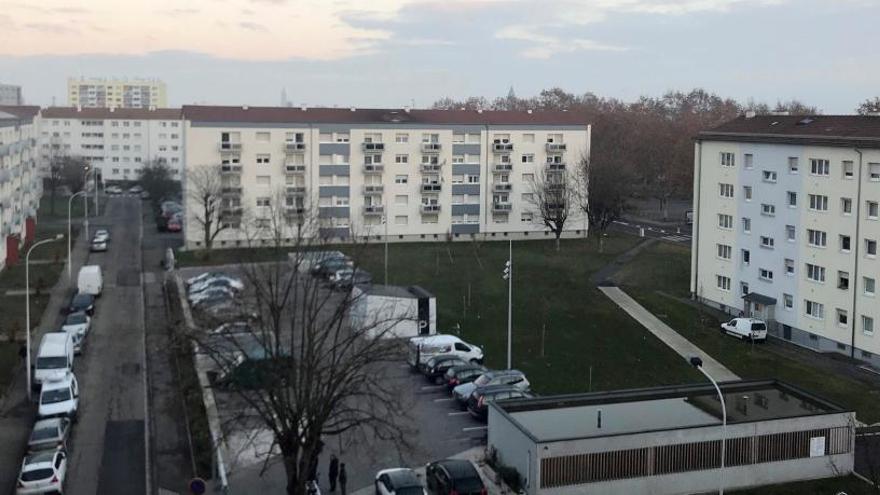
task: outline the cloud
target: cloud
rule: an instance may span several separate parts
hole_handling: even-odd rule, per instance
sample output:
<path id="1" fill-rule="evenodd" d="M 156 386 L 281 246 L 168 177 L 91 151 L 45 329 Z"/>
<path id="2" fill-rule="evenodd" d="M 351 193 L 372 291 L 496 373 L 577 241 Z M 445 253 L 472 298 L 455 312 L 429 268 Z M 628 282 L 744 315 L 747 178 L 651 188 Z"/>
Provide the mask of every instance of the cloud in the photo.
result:
<path id="1" fill-rule="evenodd" d="M 63 7 L 58 7 L 53 10 L 57 13 L 70 14 L 86 14 L 90 13 L 90 10 L 84 8 L 78 7 L 67 6 Z"/>
<path id="2" fill-rule="evenodd" d="M 568 53 L 580 51 L 624 51 L 628 48 L 600 43 L 592 40 L 580 38 L 563 38 L 540 33 L 535 26 L 508 26 L 495 33 L 495 38 L 526 42 L 532 45 L 520 52 L 522 56 L 527 58 L 546 59 L 561 53 Z M 551 29 L 553 26 L 544 26 L 545 29 Z"/>
<path id="3" fill-rule="evenodd" d="M 242 21 L 237 24 L 242 28 L 248 30 L 259 32 L 267 32 L 268 30 L 265 26 L 254 22 L 246 21 Z"/>
<path id="4" fill-rule="evenodd" d="M 173 8 L 175 9 L 161 10 L 156 12 L 165 15 L 190 15 L 199 14 L 202 10 L 195 8 Z"/>
<path id="5" fill-rule="evenodd" d="M 40 32 L 45 34 L 60 35 L 64 35 L 75 34 L 80 32 L 76 29 L 63 24 L 40 22 L 25 23 L 23 27 L 27 29 Z"/>

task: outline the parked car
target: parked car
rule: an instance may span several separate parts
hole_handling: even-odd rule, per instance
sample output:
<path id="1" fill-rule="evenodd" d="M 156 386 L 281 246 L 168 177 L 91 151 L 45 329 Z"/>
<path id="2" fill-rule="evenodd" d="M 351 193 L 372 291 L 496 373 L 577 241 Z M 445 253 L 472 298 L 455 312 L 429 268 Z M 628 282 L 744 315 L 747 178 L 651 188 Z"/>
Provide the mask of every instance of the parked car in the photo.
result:
<path id="1" fill-rule="evenodd" d="M 93 237 L 93 242 L 96 241 L 110 241 L 110 234 L 108 230 L 104 229 L 100 229 L 95 231 L 95 233 Z"/>
<path id="2" fill-rule="evenodd" d="M 453 335 L 447 335 L 440 334 L 431 336 L 410 338 L 408 346 L 408 356 L 407 361 L 413 369 L 423 370 L 425 364 L 430 357 L 447 354 L 453 354 L 461 357 L 464 361 L 471 362 L 475 364 L 481 364 L 483 360 L 483 350 L 479 347 L 465 342 Z"/>
<path id="3" fill-rule="evenodd" d="M 143 200 L 147 200 L 151 197 L 149 192 L 147 191 L 142 191 L 140 194 L 140 198 Z"/>
<path id="4" fill-rule="evenodd" d="M 105 194 L 113 196 L 114 195 L 118 195 L 122 193 L 122 189 L 120 187 L 116 186 L 109 186 L 104 189 Z"/>
<path id="5" fill-rule="evenodd" d="M 372 275 L 368 272 L 359 268 L 355 269 L 348 267 L 343 269 L 337 270 L 330 276 L 330 281 L 334 289 L 341 290 L 350 290 L 355 286 L 368 285 L 372 283 Z"/>
<path id="6" fill-rule="evenodd" d="M 183 222 L 176 217 L 170 219 L 166 222 L 165 229 L 168 232 L 181 232 L 183 227 Z"/>
<path id="7" fill-rule="evenodd" d="M 90 252 L 106 252 L 108 248 L 108 244 L 107 241 L 101 241 L 93 240 L 90 245 Z"/>
<path id="8" fill-rule="evenodd" d="M 68 308 L 68 313 L 84 312 L 89 316 L 93 316 L 94 312 L 94 297 L 90 294 L 78 293 L 74 295 Z"/>
<path id="9" fill-rule="evenodd" d="M 191 294 L 198 293 L 211 288 L 218 287 L 224 287 L 232 289 L 230 290 L 240 291 L 244 288 L 244 284 L 239 279 L 228 276 L 223 275 L 205 279 L 191 285 L 188 290 Z"/>
<path id="10" fill-rule="evenodd" d="M 78 273 L 77 288 L 79 293 L 88 294 L 96 297 L 101 295 L 103 288 L 103 275 L 101 267 L 98 265 L 87 265 L 81 267 Z"/>
<path id="11" fill-rule="evenodd" d="M 312 275 L 322 278 L 327 279 L 334 273 L 339 270 L 348 269 L 353 266 L 353 262 L 346 258 L 333 258 L 328 260 L 324 260 L 316 264 L 311 271 Z"/>
<path id="12" fill-rule="evenodd" d="M 427 464 L 426 469 L 426 484 L 429 491 L 436 495 L 486 495 L 487 491 L 475 467 L 470 461 L 457 459 L 448 459 Z"/>
<path id="13" fill-rule="evenodd" d="M 532 397 L 532 394 L 510 385 L 494 385 L 476 389 L 470 397 L 467 404 L 467 408 L 471 415 L 478 419 L 485 421 L 488 414 L 488 401 L 497 401 L 511 399 Z"/>
<path id="14" fill-rule="evenodd" d="M 71 422 L 69 418 L 59 417 L 38 420 L 34 425 L 28 441 L 28 452 L 34 452 L 42 450 L 57 449 L 66 449 L 70 430 Z"/>
<path id="15" fill-rule="evenodd" d="M 408 468 L 393 468 L 379 471 L 375 477 L 375 491 L 376 495 L 427 495 L 423 485 L 414 471 Z"/>
<path id="16" fill-rule="evenodd" d="M 188 286 L 191 286 L 197 283 L 211 278 L 224 277 L 228 277 L 227 273 L 219 272 L 205 272 L 198 275 L 185 280 L 185 284 Z"/>
<path id="17" fill-rule="evenodd" d="M 428 381 L 437 384 L 442 383 L 441 381 L 447 370 L 454 366 L 465 365 L 469 363 L 457 355 L 452 354 L 450 355 L 441 355 L 432 357 L 427 361 L 423 370 L 424 375 Z"/>
<path id="18" fill-rule="evenodd" d="M 58 417 L 67 417 L 76 422 L 79 402 L 79 390 L 77 381 L 75 376 L 71 371 L 64 376 L 44 383 L 41 390 L 38 411 L 39 418 Z"/>
<path id="19" fill-rule="evenodd" d="M 67 469 L 67 453 L 63 450 L 46 450 L 27 455 L 23 460 L 17 482 L 16 494 L 62 493 Z"/>
<path id="20" fill-rule="evenodd" d="M 729 334 L 744 340 L 748 339 L 758 342 L 764 342 L 767 338 L 767 328 L 766 324 L 763 320 L 751 318 L 735 318 L 720 325 L 721 333 Z"/>
<path id="21" fill-rule="evenodd" d="M 75 354 L 73 339 L 70 334 L 63 332 L 50 332 L 43 335 L 39 346 L 34 365 L 32 386 L 36 390 L 42 384 L 66 375 L 73 370 Z"/>
<path id="22" fill-rule="evenodd" d="M 453 396 L 461 407 L 465 408 L 468 400 L 474 391 L 482 387 L 497 385 L 511 385 L 525 391 L 529 390 L 530 385 L 524 373 L 518 370 L 498 370 L 486 372 L 482 375 L 472 382 L 459 385 L 453 389 Z"/>
<path id="23" fill-rule="evenodd" d="M 468 364 L 449 368 L 443 378 L 448 391 L 450 392 L 457 386 L 465 383 L 469 383 L 473 381 L 483 374 L 488 371 L 486 367 L 479 365 Z"/>
<path id="24" fill-rule="evenodd" d="M 75 352 L 80 353 L 84 344 L 85 337 L 90 330 L 91 318 L 84 312 L 77 312 L 68 314 L 62 326 L 62 331 L 71 335 L 73 342 Z"/>
<path id="25" fill-rule="evenodd" d="M 133 185 L 135 186 L 130 187 L 128 191 L 129 193 L 134 194 L 139 194 L 144 191 L 143 190 L 142 186 L 138 185 Z"/>
<path id="26" fill-rule="evenodd" d="M 197 305 L 204 301 L 210 300 L 216 298 L 224 298 L 231 299 L 236 296 L 236 292 L 226 287 L 213 287 L 200 292 L 189 295 L 188 299 L 192 305 Z"/>

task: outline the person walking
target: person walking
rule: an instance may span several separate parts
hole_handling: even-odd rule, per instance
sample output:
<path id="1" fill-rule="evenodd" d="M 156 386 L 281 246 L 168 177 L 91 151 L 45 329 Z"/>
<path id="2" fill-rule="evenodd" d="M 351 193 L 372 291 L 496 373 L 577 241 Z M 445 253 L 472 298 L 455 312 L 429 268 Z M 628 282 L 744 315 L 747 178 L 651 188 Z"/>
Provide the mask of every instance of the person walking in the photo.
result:
<path id="1" fill-rule="evenodd" d="M 345 463 L 340 463 L 339 467 L 339 471 L 338 478 L 340 486 L 341 491 L 341 495 L 346 495 L 347 474 L 346 473 Z"/>
<path id="2" fill-rule="evenodd" d="M 338 459 L 335 455 L 331 455 L 329 466 L 328 474 L 329 476 L 330 492 L 334 493 L 336 489 L 337 478 L 339 474 L 339 463 Z"/>

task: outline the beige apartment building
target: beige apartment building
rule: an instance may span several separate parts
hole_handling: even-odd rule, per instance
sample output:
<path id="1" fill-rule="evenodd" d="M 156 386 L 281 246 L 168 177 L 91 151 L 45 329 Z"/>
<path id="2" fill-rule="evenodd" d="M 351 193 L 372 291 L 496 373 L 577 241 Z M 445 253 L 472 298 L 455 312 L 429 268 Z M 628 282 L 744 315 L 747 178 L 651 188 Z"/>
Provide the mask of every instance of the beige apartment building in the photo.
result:
<path id="1" fill-rule="evenodd" d="M 341 240 L 354 236 L 403 241 L 470 239 L 473 234 L 489 240 L 513 237 L 545 238 L 551 235 L 535 213 L 532 183 L 546 169 L 564 176 L 590 151 L 590 126 L 582 115 L 566 112 L 511 112 L 495 111 L 184 106 L 185 166 L 190 172 L 200 166 L 220 166 L 223 183 L 223 222 L 232 227 L 219 234 L 215 247 L 239 245 L 254 228 L 269 222 L 264 215 L 280 202 L 289 215 L 291 230 L 296 228 L 297 216 L 317 210 L 323 236 Z M 202 232 L 193 218 L 196 206 L 188 201 L 185 239 L 187 248 L 202 247 Z M 565 227 L 565 236 L 586 236 L 587 221 L 574 207 Z"/>
<path id="2" fill-rule="evenodd" d="M 768 116 L 744 116 L 698 135 L 695 151 L 695 227 L 693 241 L 691 291 L 696 297 L 733 315 L 744 314 L 766 319 L 772 335 L 819 351 L 839 352 L 880 366 L 880 308 L 877 284 L 880 279 L 877 244 L 880 239 L 880 116 L 800 116 L 772 115 Z"/>
<path id="3" fill-rule="evenodd" d="M 91 108 L 95 107 L 102 108 L 136 108 L 167 107 L 167 92 L 165 83 L 157 79 L 116 79 L 94 78 L 68 78 L 67 86 L 68 105 L 74 107 L 78 106 Z"/>
<path id="4" fill-rule="evenodd" d="M 0 106 L 0 270 L 11 264 L 16 263 L 21 255 L 20 249 L 34 237 L 36 216 L 42 189 L 38 166 L 37 140 L 39 121 L 39 106 Z"/>

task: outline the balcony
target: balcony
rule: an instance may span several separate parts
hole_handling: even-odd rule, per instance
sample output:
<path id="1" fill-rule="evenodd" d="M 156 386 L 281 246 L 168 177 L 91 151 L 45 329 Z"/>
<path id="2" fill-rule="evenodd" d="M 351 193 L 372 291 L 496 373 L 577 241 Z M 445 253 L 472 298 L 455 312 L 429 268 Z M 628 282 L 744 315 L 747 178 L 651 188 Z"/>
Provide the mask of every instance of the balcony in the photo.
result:
<path id="1" fill-rule="evenodd" d="M 230 186 L 226 187 L 222 187 L 220 192 L 222 196 L 238 196 L 242 194 L 243 188 L 239 186 L 236 187 Z"/>
<path id="2" fill-rule="evenodd" d="M 508 173 L 512 171 L 513 167 L 513 163 L 495 163 L 492 168 L 493 173 Z"/>
<path id="3" fill-rule="evenodd" d="M 545 148 L 547 153 L 561 153 L 567 151 L 567 145 L 563 143 L 549 143 L 549 142 L 545 144 Z"/>
<path id="4" fill-rule="evenodd" d="M 384 190 L 384 185 L 363 185 L 363 195 L 379 195 L 383 194 Z"/>
<path id="5" fill-rule="evenodd" d="M 222 152 L 241 152 L 241 143 L 225 142 L 219 142 L 219 150 Z"/>
<path id="6" fill-rule="evenodd" d="M 363 142 L 362 145 L 362 151 L 365 153 L 381 153 L 385 151 L 384 143 L 370 142 Z"/>
<path id="7" fill-rule="evenodd" d="M 566 168 L 566 164 L 564 163 L 548 163 L 547 166 L 548 170 L 551 171 L 563 172 Z"/>
<path id="8" fill-rule="evenodd" d="M 441 205 L 437 204 L 422 204 L 419 211 L 423 214 L 435 214 L 440 212 Z"/>
<path id="9" fill-rule="evenodd" d="M 422 153 L 427 154 L 435 154 L 440 152 L 442 147 L 440 143 L 429 142 L 427 143 L 422 143 L 421 146 Z"/>
<path id="10" fill-rule="evenodd" d="M 289 218 L 301 219 L 304 215 L 304 207 L 295 205 L 285 205 L 283 211 L 285 216 Z"/>
<path id="11" fill-rule="evenodd" d="M 304 196 L 306 193 L 306 186 L 287 186 L 285 189 L 286 195 L 291 196 Z"/>
<path id="12" fill-rule="evenodd" d="M 384 172 L 384 164 L 377 164 L 365 164 L 363 170 L 364 174 L 380 174 Z"/>
<path id="13" fill-rule="evenodd" d="M 442 189 L 442 185 L 439 183 L 430 183 L 428 184 L 421 184 L 421 192 L 424 194 L 436 194 L 440 193 Z"/>
<path id="14" fill-rule="evenodd" d="M 512 209 L 512 203 L 506 202 L 507 203 L 501 202 L 494 202 L 492 208 L 493 213 L 510 213 Z"/>
<path id="15" fill-rule="evenodd" d="M 292 174 L 305 174 L 306 165 L 287 165 L 287 163 L 284 167 L 285 169 L 285 173 Z"/>
<path id="16" fill-rule="evenodd" d="M 306 145 L 304 142 L 286 142 L 284 145 L 284 149 L 285 153 L 292 154 L 296 154 L 301 153 L 305 151 Z"/>
<path id="17" fill-rule="evenodd" d="M 239 219 L 242 217 L 243 211 L 242 207 L 223 207 L 220 211 L 220 216 L 221 220 Z"/>
<path id="18" fill-rule="evenodd" d="M 503 183 L 499 182 L 493 184 L 493 193 L 508 193 L 512 191 L 512 183 Z"/>
<path id="19" fill-rule="evenodd" d="M 242 170 L 241 165 L 230 165 L 221 165 L 221 174 L 240 174 Z"/>
<path id="20" fill-rule="evenodd" d="M 384 205 L 365 205 L 363 208 L 363 212 L 364 216 L 376 216 L 383 215 L 385 210 L 384 209 Z"/>
<path id="21" fill-rule="evenodd" d="M 495 142 L 497 143 L 493 143 L 493 149 L 492 147 L 494 153 L 509 153 L 513 151 L 513 143 L 501 143 Z"/>
<path id="22" fill-rule="evenodd" d="M 441 164 L 420 164 L 420 169 L 421 173 L 436 174 L 440 173 L 441 169 Z"/>

